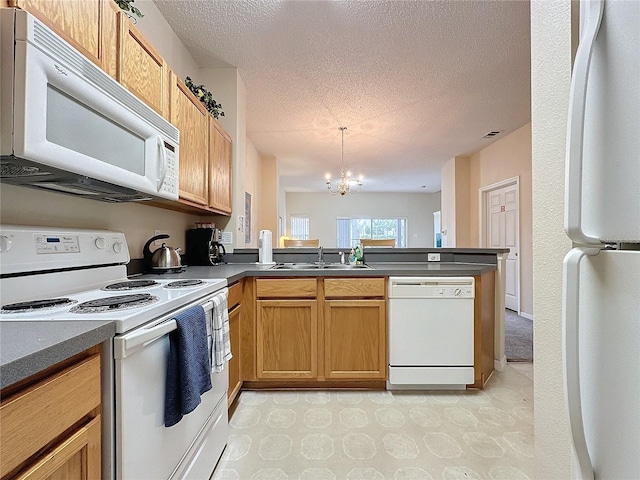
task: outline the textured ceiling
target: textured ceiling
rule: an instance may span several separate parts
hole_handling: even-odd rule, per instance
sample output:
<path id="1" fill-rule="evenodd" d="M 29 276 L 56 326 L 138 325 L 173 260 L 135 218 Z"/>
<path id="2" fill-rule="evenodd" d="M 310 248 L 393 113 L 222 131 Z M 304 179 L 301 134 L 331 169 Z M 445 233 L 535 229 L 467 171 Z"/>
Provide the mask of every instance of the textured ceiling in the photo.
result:
<path id="1" fill-rule="evenodd" d="M 322 191 L 325 173 L 339 176 L 341 149 L 339 126 L 346 126 L 344 145 L 345 168 L 365 177 L 363 192 L 434 192 L 440 190 L 440 168 L 451 157 L 473 153 L 530 122 L 530 46 L 528 1 L 397 1 L 347 0 L 343 1 L 205 0 L 155 0 L 157 7 L 201 67 L 237 67 L 247 89 L 247 135 L 260 153 L 279 158 L 281 184 L 288 191 Z M 481 138 L 490 131 L 502 132 L 491 139 Z"/>

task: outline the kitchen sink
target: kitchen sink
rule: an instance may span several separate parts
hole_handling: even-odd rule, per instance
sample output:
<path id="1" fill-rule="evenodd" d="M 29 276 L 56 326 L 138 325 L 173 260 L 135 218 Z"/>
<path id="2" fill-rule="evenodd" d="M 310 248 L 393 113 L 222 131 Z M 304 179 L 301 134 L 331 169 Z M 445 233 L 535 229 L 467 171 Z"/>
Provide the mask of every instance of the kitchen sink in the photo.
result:
<path id="1" fill-rule="evenodd" d="M 370 269 L 373 268 L 365 264 L 359 265 L 355 265 L 335 263 L 284 263 L 275 265 L 270 269 L 291 270 L 338 270 L 361 269 Z"/>

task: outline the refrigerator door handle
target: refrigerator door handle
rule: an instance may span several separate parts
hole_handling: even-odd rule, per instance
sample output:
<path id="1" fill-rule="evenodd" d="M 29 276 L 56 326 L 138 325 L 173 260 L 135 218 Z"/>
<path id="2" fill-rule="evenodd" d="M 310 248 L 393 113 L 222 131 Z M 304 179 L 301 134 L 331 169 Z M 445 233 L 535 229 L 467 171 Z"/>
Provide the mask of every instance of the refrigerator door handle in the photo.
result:
<path id="1" fill-rule="evenodd" d="M 594 480 L 594 473 L 586 442 L 583 419 L 580 386 L 580 373 L 579 362 L 580 358 L 579 343 L 579 307 L 580 263 L 583 257 L 597 255 L 601 250 L 597 248 L 581 248 L 573 248 L 566 256 L 564 260 L 563 283 L 563 351 L 564 357 L 563 368 L 566 402 L 573 445 L 577 459 L 579 470 L 579 480 Z"/>
<path id="2" fill-rule="evenodd" d="M 574 242 L 582 244 L 601 244 L 600 239 L 591 237 L 582 230 L 582 184 L 585 106 L 590 65 L 595 42 L 600 27 L 604 9 L 604 0 L 592 0 L 588 2 L 582 2 L 581 6 L 587 5 L 585 20 L 585 25 L 576 54 L 571 82 L 569 102 L 569 113 L 567 131 L 565 186 L 565 230 L 567 234 Z"/>

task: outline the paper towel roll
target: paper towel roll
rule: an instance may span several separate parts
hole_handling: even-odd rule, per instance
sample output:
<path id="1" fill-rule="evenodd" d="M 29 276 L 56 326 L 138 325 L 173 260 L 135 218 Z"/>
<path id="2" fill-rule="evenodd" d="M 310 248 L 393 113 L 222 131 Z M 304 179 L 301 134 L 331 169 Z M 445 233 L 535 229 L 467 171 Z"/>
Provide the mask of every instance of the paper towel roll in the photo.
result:
<path id="1" fill-rule="evenodd" d="M 269 230 L 261 230 L 259 236 L 259 264 L 273 264 L 272 239 L 272 232 Z"/>

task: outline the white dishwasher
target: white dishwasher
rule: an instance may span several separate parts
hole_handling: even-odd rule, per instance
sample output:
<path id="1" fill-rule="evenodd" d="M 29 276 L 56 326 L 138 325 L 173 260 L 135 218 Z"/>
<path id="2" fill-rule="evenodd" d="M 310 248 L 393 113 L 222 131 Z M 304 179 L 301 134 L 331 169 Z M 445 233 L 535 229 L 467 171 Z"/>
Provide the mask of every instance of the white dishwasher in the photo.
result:
<path id="1" fill-rule="evenodd" d="M 467 384 L 474 384 L 474 277 L 389 277 L 389 371 L 387 389 L 465 389 Z"/>

